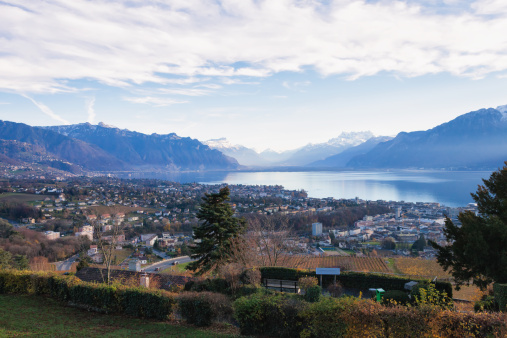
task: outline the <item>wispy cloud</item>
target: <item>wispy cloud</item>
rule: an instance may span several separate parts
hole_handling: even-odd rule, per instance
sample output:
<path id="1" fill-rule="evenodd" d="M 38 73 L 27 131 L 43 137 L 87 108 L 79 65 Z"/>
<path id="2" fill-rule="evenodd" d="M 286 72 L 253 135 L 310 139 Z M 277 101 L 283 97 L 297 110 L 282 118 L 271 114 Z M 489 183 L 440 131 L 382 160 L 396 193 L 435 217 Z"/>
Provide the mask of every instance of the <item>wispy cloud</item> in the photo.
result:
<path id="1" fill-rule="evenodd" d="M 45 114 L 55 120 L 60 122 L 64 124 L 70 124 L 69 122 L 58 115 L 52 111 L 49 107 L 44 104 L 40 102 L 38 102 L 32 98 L 28 96 L 23 94 L 22 96 L 28 99 L 29 100 L 36 106 Z"/>
<path id="2" fill-rule="evenodd" d="M 282 84 L 282 86 L 290 90 L 302 92 L 304 91 L 302 88 L 306 87 L 312 84 L 311 83 L 310 81 L 295 82 L 291 82 L 285 81 Z"/>
<path id="3" fill-rule="evenodd" d="M 124 97 L 123 100 L 134 103 L 143 104 L 148 104 L 156 107 L 169 106 L 175 104 L 180 104 L 189 102 L 187 101 L 180 101 L 169 98 L 164 98 L 149 96 L 146 96 L 142 97 Z"/>
<path id="4" fill-rule="evenodd" d="M 88 118 L 88 122 L 92 124 L 96 121 L 95 120 L 96 114 L 94 108 L 95 101 L 95 97 L 86 100 L 86 107 Z"/>
<path id="5" fill-rule="evenodd" d="M 281 72 L 299 72 L 311 68 L 324 76 L 344 75 L 351 79 L 388 72 L 407 77 L 445 72 L 475 78 L 507 70 L 507 7 L 505 0 L 476 0 L 459 6 L 459 11 L 445 11 L 447 7 L 454 8 L 458 2 L 453 0 L 432 1 L 400 0 L 365 1 L 350 0 L 320 1 L 287 0 L 283 1 L 231 0 L 156 1 L 47 0 L 43 2 L 30 0 L 3 0 L 0 7 L 0 90 L 23 92 L 55 92 L 76 90 L 65 81 L 87 79 L 118 87 L 131 87 L 146 83 L 191 85 L 204 77 L 226 84 L 224 77 L 248 81 L 254 78 L 266 77 Z"/>

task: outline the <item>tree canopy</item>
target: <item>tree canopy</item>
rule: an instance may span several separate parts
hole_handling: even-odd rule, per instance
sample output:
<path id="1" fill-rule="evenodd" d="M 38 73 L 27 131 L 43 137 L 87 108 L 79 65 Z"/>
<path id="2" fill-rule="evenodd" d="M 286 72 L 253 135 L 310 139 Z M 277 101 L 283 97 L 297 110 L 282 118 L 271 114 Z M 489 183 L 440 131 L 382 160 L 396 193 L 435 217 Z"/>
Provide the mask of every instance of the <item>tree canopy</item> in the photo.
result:
<path id="1" fill-rule="evenodd" d="M 246 227 L 246 221 L 233 216 L 234 212 L 230 204 L 228 204 L 230 192 L 228 187 L 223 187 L 218 193 L 212 194 L 206 194 L 198 212 L 197 217 L 201 223 L 198 227 L 194 228 L 194 233 L 193 237 L 195 244 L 191 249 L 192 255 L 191 257 L 198 260 L 189 264 L 188 268 L 200 274 L 216 269 L 219 266 L 229 261 L 231 254 L 231 248 L 234 240 L 242 234 Z"/>
<path id="2" fill-rule="evenodd" d="M 437 259 L 445 270 L 450 270 L 458 286 L 471 282 L 483 289 L 492 282 L 507 283 L 507 175 L 507 162 L 503 168 L 493 173 L 488 180 L 483 180 L 484 185 L 478 187 L 477 192 L 471 194 L 478 206 L 479 216 L 468 210 L 459 214 L 458 219 L 462 226 L 455 224 L 448 217 L 446 220 L 444 233 L 450 245 L 440 246 L 432 241 L 431 245 L 438 250 Z"/>

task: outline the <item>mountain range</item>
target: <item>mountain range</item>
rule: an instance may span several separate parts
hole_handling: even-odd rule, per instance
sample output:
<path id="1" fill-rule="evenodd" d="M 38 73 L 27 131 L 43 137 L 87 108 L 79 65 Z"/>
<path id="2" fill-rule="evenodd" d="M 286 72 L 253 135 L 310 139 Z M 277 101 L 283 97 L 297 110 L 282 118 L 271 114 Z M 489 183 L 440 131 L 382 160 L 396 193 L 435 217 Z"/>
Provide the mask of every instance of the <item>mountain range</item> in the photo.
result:
<path id="1" fill-rule="evenodd" d="M 229 156 L 236 158 L 241 165 L 250 166 L 303 166 L 315 161 L 322 160 L 334 155 L 338 154 L 347 149 L 362 144 L 375 136 L 369 131 L 361 132 L 343 132 L 337 137 L 323 143 L 311 144 L 295 149 L 281 152 L 277 152 L 268 149 L 260 153 L 255 152 L 254 150 L 240 145 L 235 145 L 231 143 L 224 138 L 205 141 L 204 143 L 214 149 L 216 149 Z"/>
<path id="2" fill-rule="evenodd" d="M 426 131 L 401 132 L 395 138 L 383 136 L 376 137 L 370 132 L 358 132 L 344 133 L 324 143 L 310 144 L 300 148 L 282 152 L 269 150 L 259 153 L 246 147 L 232 144 L 225 139 L 210 140 L 203 142 L 171 133 L 162 135 L 158 134 L 149 135 L 105 125 L 101 123 L 97 125 L 86 123 L 47 127 L 34 127 L 20 123 L 0 121 L 0 163 L 9 165 L 36 164 L 78 174 L 88 171 L 138 171 L 233 170 L 243 168 L 288 166 L 311 169 L 335 168 L 380 169 L 392 168 L 433 169 L 498 169 L 507 158 L 507 105 L 494 108 L 482 109 L 468 113 Z"/>
<path id="3" fill-rule="evenodd" d="M 160 135 L 156 134 L 149 135 L 120 129 L 102 124 L 94 125 L 87 123 L 71 125 L 48 127 L 32 127 L 25 124 L 5 121 L 0 121 L 0 140 L 21 142 L 33 146 L 26 146 L 25 157 L 31 152 L 32 162 L 36 162 L 42 152 L 53 160 L 63 161 L 80 167 L 89 171 L 140 171 L 163 170 L 169 171 L 182 170 L 202 170 L 235 169 L 239 166 L 236 160 L 208 147 L 195 139 L 179 137 L 175 134 Z M 7 151 L 3 151 L 3 160 L 15 161 L 17 159 L 9 156 Z"/>
<path id="4" fill-rule="evenodd" d="M 462 115 L 446 123 L 425 131 L 407 132 L 400 133 L 392 140 L 380 143 L 366 153 L 353 158 L 347 163 L 347 167 L 360 168 L 413 168 L 436 169 L 498 169 L 507 159 L 507 106 L 501 106 L 496 108 L 482 109 Z"/>

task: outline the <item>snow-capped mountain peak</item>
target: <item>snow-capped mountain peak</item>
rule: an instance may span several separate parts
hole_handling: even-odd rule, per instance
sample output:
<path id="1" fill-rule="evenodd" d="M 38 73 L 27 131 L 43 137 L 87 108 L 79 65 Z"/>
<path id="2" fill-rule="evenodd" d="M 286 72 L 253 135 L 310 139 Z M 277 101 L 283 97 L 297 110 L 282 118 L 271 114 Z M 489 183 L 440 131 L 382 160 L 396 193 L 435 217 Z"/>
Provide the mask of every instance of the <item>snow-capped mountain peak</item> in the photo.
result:
<path id="1" fill-rule="evenodd" d="M 243 147 L 241 146 L 232 144 L 232 143 L 225 138 L 219 138 L 217 139 L 212 139 L 202 142 L 205 144 L 209 146 L 210 148 L 219 150 L 232 149 L 237 150 Z"/>

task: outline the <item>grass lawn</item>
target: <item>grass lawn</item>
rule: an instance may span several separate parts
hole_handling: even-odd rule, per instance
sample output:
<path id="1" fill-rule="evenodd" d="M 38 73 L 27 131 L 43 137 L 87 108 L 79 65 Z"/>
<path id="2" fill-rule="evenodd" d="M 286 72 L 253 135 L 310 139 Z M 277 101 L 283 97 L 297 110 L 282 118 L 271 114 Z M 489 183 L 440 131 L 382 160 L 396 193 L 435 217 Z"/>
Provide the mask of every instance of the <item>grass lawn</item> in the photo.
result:
<path id="1" fill-rule="evenodd" d="M 160 273 L 170 273 L 175 271 L 180 272 L 185 272 L 187 267 L 190 262 L 188 262 L 186 263 L 179 264 L 170 267 L 161 271 Z"/>
<path id="2" fill-rule="evenodd" d="M 169 322 L 164 322 L 112 315 L 105 315 L 65 306 L 52 299 L 38 296 L 14 295 L 0 295 L 0 337 L 27 337 L 31 336 L 42 337 L 161 337 L 166 336 L 189 337 L 233 337 L 236 335 L 213 332 L 216 330 L 203 330 L 183 325 L 170 324 Z M 233 333 L 236 328 L 229 328 Z"/>
<path id="3" fill-rule="evenodd" d="M 118 265 L 122 262 L 134 252 L 132 251 L 134 250 L 125 248 L 121 250 L 114 250 L 113 257 L 116 256 Z"/>
<path id="4" fill-rule="evenodd" d="M 38 195 L 34 194 L 16 193 L 4 193 L 0 194 L 0 201 L 15 202 L 25 202 L 42 201 L 46 198 L 49 197 L 50 199 L 54 199 L 54 196 Z"/>

